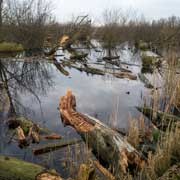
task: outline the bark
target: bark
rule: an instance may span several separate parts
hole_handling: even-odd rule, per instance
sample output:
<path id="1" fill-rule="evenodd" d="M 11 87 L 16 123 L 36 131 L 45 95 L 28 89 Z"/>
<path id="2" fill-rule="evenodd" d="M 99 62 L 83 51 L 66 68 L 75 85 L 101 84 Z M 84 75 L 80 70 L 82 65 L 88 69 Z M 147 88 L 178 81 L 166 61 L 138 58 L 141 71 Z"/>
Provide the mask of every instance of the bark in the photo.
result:
<path id="1" fill-rule="evenodd" d="M 111 169 L 111 171 L 116 178 L 116 179 L 120 179 L 122 174 L 127 172 L 127 170 L 130 166 L 132 167 L 141 169 L 144 165 L 145 161 L 144 157 L 133 147 L 126 141 L 122 135 L 107 126 L 98 120 L 94 118 L 87 115 L 82 114 L 76 111 L 74 104 L 75 104 L 75 97 L 69 89 L 65 96 L 61 97 L 60 102 L 60 112 L 62 120 L 65 124 L 73 126 L 93 151 L 96 156 L 100 161 L 103 165 Z"/>
<path id="2" fill-rule="evenodd" d="M 23 129 L 19 126 L 19 127 L 16 128 L 16 130 L 18 137 L 19 142 L 24 142 L 26 139 L 26 137 L 25 137 Z"/>
<path id="3" fill-rule="evenodd" d="M 105 168 L 97 161 L 93 161 L 94 164 L 99 171 L 107 178 L 109 179 L 107 180 L 115 180 L 115 177 Z"/>
<path id="4" fill-rule="evenodd" d="M 55 143 L 51 143 L 43 145 L 40 146 L 35 148 L 32 150 L 34 155 L 38 155 L 53 151 L 55 151 L 61 148 L 76 144 L 80 142 L 81 142 L 81 140 L 73 139 L 71 140 L 62 141 Z"/>
<path id="5" fill-rule="evenodd" d="M 61 139 L 62 137 L 60 135 L 53 133 L 52 134 L 43 136 L 42 137 L 49 140 Z"/>
<path id="6" fill-rule="evenodd" d="M 0 0 L 0 33 L 1 33 L 1 29 L 2 29 L 2 10 L 3 10 L 3 0 Z M 1 38 L 1 37 L 0 37 Z M 0 39 L 1 40 L 1 39 Z"/>

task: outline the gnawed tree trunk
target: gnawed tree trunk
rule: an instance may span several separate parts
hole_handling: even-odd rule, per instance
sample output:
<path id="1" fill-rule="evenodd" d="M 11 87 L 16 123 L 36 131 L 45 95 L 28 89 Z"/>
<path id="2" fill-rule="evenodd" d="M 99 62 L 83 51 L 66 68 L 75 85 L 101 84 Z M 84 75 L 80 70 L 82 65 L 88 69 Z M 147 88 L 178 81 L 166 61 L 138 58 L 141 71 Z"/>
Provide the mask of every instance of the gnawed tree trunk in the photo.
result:
<path id="1" fill-rule="evenodd" d="M 69 89 L 65 96 L 61 97 L 60 102 L 60 112 L 62 121 L 67 125 L 72 125 L 85 141 L 92 149 L 94 153 L 101 163 L 111 170 L 114 176 L 115 174 L 116 179 L 120 179 L 121 175 L 127 172 L 128 167 L 141 168 L 144 166 L 145 160 L 143 156 L 133 147 L 124 139 L 124 137 L 98 120 L 94 118 L 87 115 L 82 114 L 76 111 L 76 102 L 75 97 Z"/>
<path id="2" fill-rule="evenodd" d="M 45 173 L 45 168 L 39 165 L 38 165 L 15 158 L 12 157 L 0 156 L 0 179 L 3 180 L 35 180 L 39 173 L 40 174 Z M 46 171 L 46 175 L 47 175 L 52 178 L 47 179 L 50 180 L 54 180 L 56 176 L 56 180 L 62 180 L 62 178 L 57 174 L 53 171 Z M 40 180 L 42 179 L 37 179 Z"/>

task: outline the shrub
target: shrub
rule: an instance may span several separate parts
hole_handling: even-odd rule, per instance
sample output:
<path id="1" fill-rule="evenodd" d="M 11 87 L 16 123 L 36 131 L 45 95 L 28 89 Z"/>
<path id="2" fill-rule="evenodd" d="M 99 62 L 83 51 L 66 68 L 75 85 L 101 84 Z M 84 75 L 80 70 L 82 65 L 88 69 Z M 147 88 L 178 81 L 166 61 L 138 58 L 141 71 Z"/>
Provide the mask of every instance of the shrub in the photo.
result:
<path id="1" fill-rule="evenodd" d="M 0 52 L 17 52 L 25 50 L 24 49 L 22 45 L 20 44 L 15 43 L 11 42 L 4 42 L 0 43 Z"/>

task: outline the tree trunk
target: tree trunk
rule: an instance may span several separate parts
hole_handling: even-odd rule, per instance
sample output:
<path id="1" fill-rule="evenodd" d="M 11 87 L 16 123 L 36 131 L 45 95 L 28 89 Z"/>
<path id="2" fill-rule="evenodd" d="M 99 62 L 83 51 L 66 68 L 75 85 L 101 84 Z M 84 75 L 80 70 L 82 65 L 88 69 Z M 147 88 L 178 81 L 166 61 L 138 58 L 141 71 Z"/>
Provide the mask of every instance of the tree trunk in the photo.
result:
<path id="1" fill-rule="evenodd" d="M 3 0 L 0 0 L 0 41 L 2 40 L 1 37 L 2 39 L 1 33 L 2 35 L 2 16 L 3 4 Z"/>
<path id="2" fill-rule="evenodd" d="M 94 118 L 87 115 L 84 115 L 76 111 L 76 103 L 75 97 L 69 89 L 65 96 L 61 97 L 60 102 L 60 112 L 62 120 L 65 124 L 73 126 L 93 151 L 96 156 L 105 167 L 110 168 L 111 171 L 116 178 L 116 179 L 120 179 L 121 175 L 127 172 L 128 167 L 141 168 L 144 166 L 145 160 L 143 156 L 133 147 L 124 139 L 124 137 L 98 120 Z"/>

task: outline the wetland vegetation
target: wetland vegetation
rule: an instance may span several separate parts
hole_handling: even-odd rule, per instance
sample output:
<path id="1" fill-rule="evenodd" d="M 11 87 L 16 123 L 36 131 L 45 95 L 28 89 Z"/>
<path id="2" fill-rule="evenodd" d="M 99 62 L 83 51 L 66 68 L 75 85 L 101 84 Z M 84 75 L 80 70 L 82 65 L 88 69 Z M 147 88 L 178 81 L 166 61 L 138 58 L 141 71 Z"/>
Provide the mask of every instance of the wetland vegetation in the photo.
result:
<path id="1" fill-rule="evenodd" d="M 0 143 L 0 180 L 71 180 L 119 180 L 123 179 L 132 180 L 157 180 L 178 180 L 180 176 L 180 68 L 179 64 L 180 34 L 180 18 L 174 16 L 164 19 L 149 21 L 139 17 L 133 10 L 124 11 L 120 9 L 106 9 L 102 15 L 102 25 L 94 24 L 89 15 L 79 16 L 66 23 L 59 23 L 54 19 L 50 1 L 34 0 L 0 0 Z"/>

